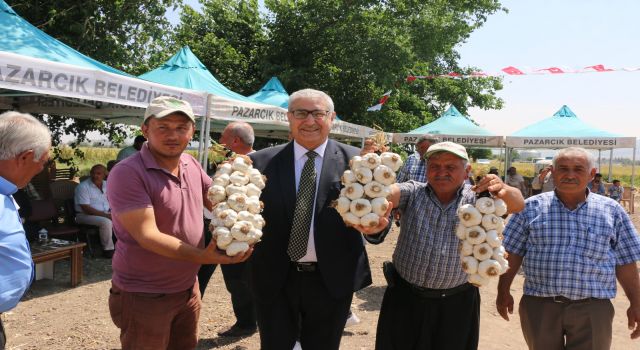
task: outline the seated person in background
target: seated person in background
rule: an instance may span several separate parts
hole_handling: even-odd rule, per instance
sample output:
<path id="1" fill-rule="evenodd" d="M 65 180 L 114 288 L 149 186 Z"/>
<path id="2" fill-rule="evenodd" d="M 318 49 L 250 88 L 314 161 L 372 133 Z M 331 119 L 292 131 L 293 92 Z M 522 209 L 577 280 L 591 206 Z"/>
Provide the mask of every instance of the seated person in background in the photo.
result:
<path id="1" fill-rule="evenodd" d="M 527 195 L 527 189 L 524 178 L 519 174 L 517 173 L 517 169 L 514 167 L 510 167 L 507 172 L 507 175 L 505 179 L 505 183 L 510 186 L 514 187 L 520 190 L 525 199 Z"/>
<path id="2" fill-rule="evenodd" d="M 118 162 L 117 160 L 109 160 L 106 165 L 107 175 L 106 173 L 105 181 L 108 177 L 108 175 L 109 173 Z"/>
<path id="3" fill-rule="evenodd" d="M 499 172 L 497 167 L 495 167 L 491 166 L 489 171 L 488 174 L 493 174 L 499 176 Z"/>
<path id="4" fill-rule="evenodd" d="M 613 184 L 609 187 L 608 192 L 608 196 L 618 202 L 620 202 L 623 196 L 624 190 L 619 180 L 613 180 Z"/>
<path id="5" fill-rule="evenodd" d="M 134 154 L 139 151 L 146 140 L 145 136 L 139 135 L 137 136 L 136 136 L 134 140 L 134 144 L 131 146 L 123 148 L 118 154 L 116 159 L 116 163 Z"/>
<path id="6" fill-rule="evenodd" d="M 587 186 L 591 192 L 605 196 L 606 194 L 605 188 L 604 184 L 602 180 L 602 176 L 600 173 L 596 173 L 592 181 L 589 182 Z"/>
<path id="7" fill-rule="evenodd" d="M 90 177 L 79 184 L 75 190 L 75 197 L 76 223 L 98 226 L 100 233 L 101 242 L 103 249 L 103 253 L 106 258 L 112 258 L 114 250 L 114 245 L 112 237 L 112 224 L 109 204 L 107 200 L 107 194 L 106 167 L 100 163 L 92 167 L 90 173 Z"/>
<path id="8" fill-rule="evenodd" d="M 536 194 L 553 191 L 555 187 L 551 173 L 551 165 L 550 165 L 540 170 L 539 176 L 534 177 L 531 184 L 533 191 L 538 191 L 533 193 Z"/>

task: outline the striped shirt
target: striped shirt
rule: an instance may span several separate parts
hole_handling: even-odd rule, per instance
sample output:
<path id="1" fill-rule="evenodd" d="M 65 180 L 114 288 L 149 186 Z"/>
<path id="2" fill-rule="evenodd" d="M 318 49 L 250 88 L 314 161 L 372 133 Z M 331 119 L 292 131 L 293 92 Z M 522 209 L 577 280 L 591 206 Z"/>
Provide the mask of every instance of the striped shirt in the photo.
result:
<path id="1" fill-rule="evenodd" d="M 588 192 L 587 199 L 574 210 L 567 209 L 553 191 L 534 196 L 526 200 L 526 208 L 511 218 L 504 232 L 505 238 L 503 245 L 507 251 L 523 257 L 523 266 L 525 275 L 524 294 L 543 297 L 554 296 L 564 296 L 573 300 L 588 298 L 612 299 L 616 294 L 616 266 L 627 264 L 640 260 L 640 239 L 630 219 L 621 206 L 612 199 Z"/>
<path id="2" fill-rule="evenodd" d="M 455 199 L 446 205 L 442 205 L 429 185 L 413 181 L 398 184 L 401 192 L 399 207 L 403 214 L 401 220 L 401 229 L 393 256 L 393 262 L 400 276 L 407 281 L 417 286 L 434 289 L 445 289 L 452 288 L 467 282 L 468 277 L 462 270 L 458 249 L 459 241 L 454 232 L 459 222 L 457 210 L 461 204 L 475 204 L 475 193 L 471 189 L 471 185 L 462 185 L 458 191 Z"/>
<path id="3" fill-rule="evenodd" d="M 399 183 L 406 182 L 410 180 L 421 182 L 426 182 L 426 169 L 425 162 L 420 155 L 416 152 L 408 157 L 405 162 L 403 166 L 398 173 L 396 181 Z"/>

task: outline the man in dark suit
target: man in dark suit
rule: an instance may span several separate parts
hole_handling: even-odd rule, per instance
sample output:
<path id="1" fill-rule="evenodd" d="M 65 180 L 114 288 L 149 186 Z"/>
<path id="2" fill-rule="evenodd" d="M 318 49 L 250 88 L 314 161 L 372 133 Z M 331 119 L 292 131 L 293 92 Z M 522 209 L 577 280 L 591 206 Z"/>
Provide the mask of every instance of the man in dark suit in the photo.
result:
<path id="1" fill-rule="evenodd" d="M 346 227 L 336 210 L 330 207 L 330 202 L 338 198 L 341 187 L 340 177 L 349 164 L 350 158 L 359 154 L 360 149 L 327 139 L 336 115 L 331 98 L 322 91 L 307 89 L 293 93 L 290 97 L 287 115 L 293 140 L 287 144 L 262 150 L 250 155 L 256 167 L 267 177 L 267 184 L 261 196 L 264 206 L 263 216 L 266 222 L 262 241 L 256 245 L 250 269 L 252 287 L 255 297 L 262 349 L 292 349 L 298 336 L 303 349 L 338 349 L 355 287 L 370 270 L 362 261 L 366 258 L 362 235 L 356 230 Z"/>

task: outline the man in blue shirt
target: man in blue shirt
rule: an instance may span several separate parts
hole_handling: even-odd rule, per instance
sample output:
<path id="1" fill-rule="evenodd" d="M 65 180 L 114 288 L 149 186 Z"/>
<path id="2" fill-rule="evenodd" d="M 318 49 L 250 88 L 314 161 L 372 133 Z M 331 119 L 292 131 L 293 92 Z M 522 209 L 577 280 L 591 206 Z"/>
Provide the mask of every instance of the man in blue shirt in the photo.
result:
<path id="1" fill-rule="evenodd" d="M 509 221 L 504 232 L 504 246 L 509 255 L 509 270 L 500 277 L 496 306 L 502 317 L 508 320 L 508 313 L 513 313 L 514 301 L 510 293 L 510 286 L 519 268 L 523 264 L 525 278 L 524 293 L 519 306 L 520 319 L 524 337 L 530 349 L 609 349 L 611 345 L 614 310 L 610 300 L 616 296 L 616 277 L 630 302 L 627 317 L 632 339 L 640 337 L 640 281 L 637 270 L 637 263 L 640 259 L 640 239 L 630 219 L 620 204 L 608 197 L 597 195 L 587 189 L 587 183 L 595 176 L 594 160 L 590 153 L 581 148 L 567 148 L 560 151 L 553 160 L 552 173 L 556 191 L 546 192 L 529 198 L 523 211 L 513 216 Z"/>
<path id="2" fill-rule="evenodd" d="M 18 211 L 18 207 L 12 196 L 18 189 L 26 186 L 32 178 L 42 170 L 49 157 L 49 151 L 51 144 L 51 138 L 49 130 L 39 121 L 30 115 L 13 112 L 0 113 L 0 314 L 14 308 L 30 285 L 33 278 L 33 265 L 30 250 Z M 0 315 L 0 349 L 4 349 L 6 338 Z"/>

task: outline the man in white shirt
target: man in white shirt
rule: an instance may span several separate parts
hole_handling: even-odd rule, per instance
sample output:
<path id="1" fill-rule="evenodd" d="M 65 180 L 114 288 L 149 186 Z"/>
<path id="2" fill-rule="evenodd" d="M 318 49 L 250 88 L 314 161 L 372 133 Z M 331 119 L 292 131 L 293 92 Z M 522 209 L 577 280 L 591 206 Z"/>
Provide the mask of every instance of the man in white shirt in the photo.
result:
<path id="1" fill-rule="evenodd" d="M 99 230 L 103 253 L 106 258 L 110 258 L 113 256 L 114 246 L 112 235 L 112 225 L 110 209 L 106 194 L 107 193 L 106 168 L 103 164 L 97 164 L 92 167 L 90 173 L 90 178 L 83 181 L 76 187 L 74 201 L 75 199 L 76 223 L 98 226 Z"/>
<path id="2" fill-rule="evenodd" d="M 515 167 L 510 167 L 507 172 L 507 177 L 506 175 L 505 183 L 520 190 L 524 198 L 528 197 L 527 196 L 527 189 L 524 178 L 518 173 Z"/>

